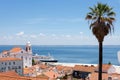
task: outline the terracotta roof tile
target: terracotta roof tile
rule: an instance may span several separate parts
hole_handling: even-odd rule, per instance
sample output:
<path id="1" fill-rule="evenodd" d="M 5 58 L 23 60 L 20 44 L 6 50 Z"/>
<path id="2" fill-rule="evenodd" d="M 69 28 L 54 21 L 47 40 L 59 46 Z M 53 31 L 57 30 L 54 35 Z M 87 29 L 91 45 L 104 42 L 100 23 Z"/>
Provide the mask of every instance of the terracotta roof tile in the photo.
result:
<path id="1" fill-rule="evenodd" d="M 108 77 L 112 77 L 112 79 L 117 78 L 116 80 L 118 79 L 119 80 L 120 79 L 120 75 L 118 74 L 114 74 L 110 75 L 106 73 L 102 73 L 102 80 L 108 80 Z M 92 72 L 90 75 L 90 80 L 97 80 L 98 78 L 98 73 L 96 72 Z"/>
<path id="2" fill-rule="evenodd" d="M 58 65 L 57 64 L 56 68 L 59 72 L 60 71 L 64 69 L 64 66 Z"/>
<path id="3" fill-rule="evenodd" d="M 42 69 L 45 69 L 49 67 L 44 64 L 42 64 L 38 66 Z"/>
<path id="4" fill-rule="evenodd" d="M 43 74 L 49 77 L 49 78 L 54 79 L 58 77 L 59 75 L 59 74 L 53 71 L 48 71 Z"/>
<path id="5" fill-rule="evenodd" d="M 98 73 L 96 72 L 92 72 L 90 75 L 90 80 L 98 80 Z M 108 74 L 104 73 L 102 73 L 102 80 L 108 80 Z"/>
<path id="6" fill-rule="evenodd" d="M 82 65 L 75 65 L 73 69 L 74 70 L 82 71 L 89 72 L 94 72 L 94 71 L 96 67 L 92 66 Z"/>
<path id="7" fill-rule="evenodd" d="M 49 78 L 49 77 L 43 74 L 39 75 L 38 74 L 37 78 L 47 79 L 48 80 Z"/>
<path id="8" fill-rule="evenodd" d="M 0 80 L 48 80 L 48 78 L 38 77 L 29 77 L 19 76 L 16 72 L 10 71 L 6 72 L 1 72 L 0 75 Z"/>
<path id="9" fill-rule="evenodd" d="M 5 58 L 0 58 L 0 61 L 13 61 L 20 60 L 22 59 L 18 58 L 7 57 Z"/>
<path id="10" fill-rule="evenodd" d="M 2 72 L 0 72 L 0 75 L 4 75 L 15 76 L 19 76 L 13 69 L 12 71 Z"/>
<path id="11" fill-rule="evenodd" d="M 14 53 L 18 52 L 22 50 L 20 47 L 16 47 L 14 48 L 13 48 L 9 51 L 13 53 Z"/>
<path id="12" fill-rule="evenodd" d="M 29 68 L 24 68 L 23 73 L 24 74 L 34 73 L 35 69 Z"/>
<path id="13" fill-rule="evenodd" d="M 120 79 L 120 74 L 112 74 L 111 76 L 113 79 L 116 78 Z"/>
<path id="14" fill-rule="evenodd" d="M 107 64 L 103 64 L 102 67 L 102 72 L 107 72 L 108 70 L 112 65 Z M 97 68 L 96 67 L 95 71 L 98 71 L 98 67 L 99 67 L 98 65 Z"/>

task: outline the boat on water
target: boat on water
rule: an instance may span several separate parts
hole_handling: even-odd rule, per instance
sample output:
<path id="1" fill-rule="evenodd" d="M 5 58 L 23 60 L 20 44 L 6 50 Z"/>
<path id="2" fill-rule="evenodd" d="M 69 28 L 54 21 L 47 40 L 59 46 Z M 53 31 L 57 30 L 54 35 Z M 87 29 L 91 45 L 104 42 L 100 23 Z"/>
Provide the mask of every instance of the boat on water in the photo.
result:
<path id="1" fill-rule="evenodd" d="M 33 54 L 33 59 L 37 61 L 46 62 L 58 62 L 58 60 L 54 59 L 50 54 L 49 52 L 48 56 L 35 54 L 34 56 Z"/>

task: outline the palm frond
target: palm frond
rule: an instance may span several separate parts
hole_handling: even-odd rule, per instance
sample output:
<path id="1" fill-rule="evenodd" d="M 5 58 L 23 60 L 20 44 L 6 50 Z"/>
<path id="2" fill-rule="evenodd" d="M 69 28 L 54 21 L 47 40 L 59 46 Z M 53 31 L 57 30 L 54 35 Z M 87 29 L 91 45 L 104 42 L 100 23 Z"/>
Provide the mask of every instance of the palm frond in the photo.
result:
<path id="1" fill-rule="evenodd" d="M 102 36 L 106 36 L 107 34 L 111 33 L 111 31 L 112 29 L 114 33 L 114 30 L 113 21 L 115 21 L 114 15 L 115 17 L 115 12 L 111 11 L 114 9 L 112 8 L 106 4 L 99 3 L 93 7 L 89 7 L 90 11 L 86 16 L 86 20 L 87 19 L 92 22 L 90 24 L 90 29 L 92 29 L 93 34 L 97 36 L 97 38 L 102 35 Z"/>
<path id="2" fill-rule="evenodd" d="M 92 16 L 91 15 L 87 15 L 85 19 L 92 19 Z"/>
<path id="3" fill-rule="evenodd" d="M 95 14 L 92 12 L 90 12 L 86 15 L 90 15 L 93 16 Z"/>
<path id="4" fill-rule="evenodd" d="M 92 22 L 94 23 L 91 23 L 89 28 L 91 29 L 93 27 L 98 23 L 96 22 Z"/>
<path id="5" fill-rule="evenodd" d="M 115 18 L 111 17 L 109 17 L 110 20 L 115 21 Z"/>
<path id="6" fill-rule="evenodd" d="M 91 7 L 88 8 L 94 13 L 95 11 L 95 9 Z"/>
<path id="7" fill-rule="evenodd" d="M 111 33 L 111 28 L 110 24 L 106 23 L 108 24 L 106 26 L 110 33 Z"/>
<path id="8" fill-rule="evenodd" d="M 116 14 L 114 12 L 110 12 L 106 15 L 109 16 L 114 16 Z"/>

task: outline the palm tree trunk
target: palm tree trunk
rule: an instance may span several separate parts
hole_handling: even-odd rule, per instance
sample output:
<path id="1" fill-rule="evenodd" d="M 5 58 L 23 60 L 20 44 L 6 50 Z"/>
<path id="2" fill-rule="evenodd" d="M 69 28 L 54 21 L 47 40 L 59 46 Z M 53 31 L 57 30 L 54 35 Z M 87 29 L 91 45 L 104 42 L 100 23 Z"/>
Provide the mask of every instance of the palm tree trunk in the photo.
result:
<path id="1" fill-rule="evenodd" d="M 102 42 L 99 42 L 99 73 L 98 80 L 102 80 L 102 59 L 103 55 L 102 57 L 102 51 L 103 47 Z"/>

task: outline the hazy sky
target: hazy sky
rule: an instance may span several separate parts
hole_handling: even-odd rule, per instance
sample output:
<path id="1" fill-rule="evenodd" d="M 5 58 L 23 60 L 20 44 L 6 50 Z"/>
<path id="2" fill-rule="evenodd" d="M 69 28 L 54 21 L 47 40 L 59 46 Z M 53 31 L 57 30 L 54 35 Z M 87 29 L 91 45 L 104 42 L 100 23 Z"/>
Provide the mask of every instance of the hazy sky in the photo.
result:
<path id="1" fill-rule="evenodd" d="M 14 44 L 18 45 L 20 44 L 24 44 L 28 41 L 29 41 L 33 44 L 42 45 L 94 45 L 98 44 L 97 40 L 96 39 L 92 34 L 91 30 L 89 28 L 88 20 L 87 22 L 85 19 L 86 14 L 90 11 L 89 8 L 89 7 L 93 7 L 97 2 L 106 3 L 112 7 L 113 7 L 113 11 L 116 12 L 116 20 L 114 23 L 115 30 L 114 34 L 106 36 L 104 42 L 105 45 L 120 45 L 120 7 L 119 9 L 120 4 L 120 0 L 0 0 L 0 45 Z"/>

